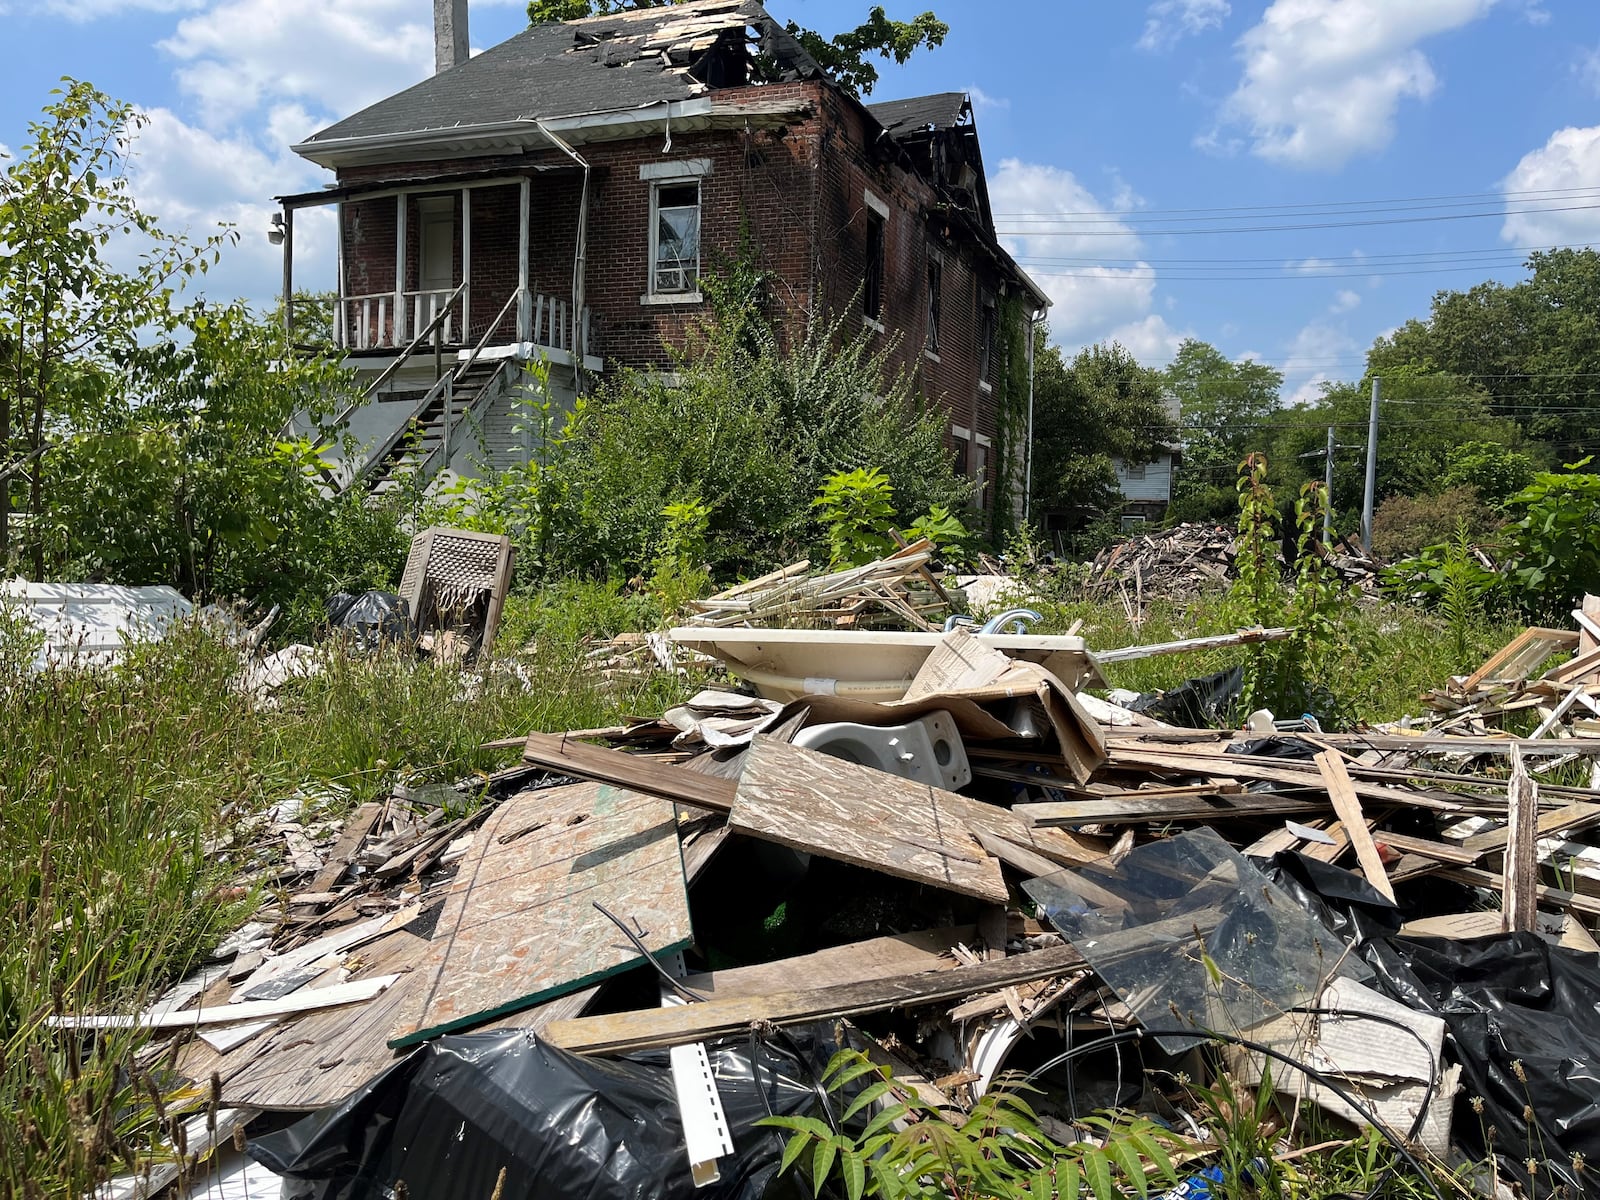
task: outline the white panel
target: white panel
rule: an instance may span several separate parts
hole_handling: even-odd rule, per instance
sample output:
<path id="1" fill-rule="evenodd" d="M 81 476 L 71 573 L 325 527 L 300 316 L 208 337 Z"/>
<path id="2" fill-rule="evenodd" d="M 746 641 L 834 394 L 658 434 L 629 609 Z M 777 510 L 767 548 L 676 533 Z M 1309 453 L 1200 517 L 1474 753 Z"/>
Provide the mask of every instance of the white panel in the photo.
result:
<path id="1" fill-rule="evenodd" d="M 641 164 L 638 177 L 642 180 L 683 179 L 706 176 L 713 173 L 713 164 L 710 158 L 698 158 Z"/>

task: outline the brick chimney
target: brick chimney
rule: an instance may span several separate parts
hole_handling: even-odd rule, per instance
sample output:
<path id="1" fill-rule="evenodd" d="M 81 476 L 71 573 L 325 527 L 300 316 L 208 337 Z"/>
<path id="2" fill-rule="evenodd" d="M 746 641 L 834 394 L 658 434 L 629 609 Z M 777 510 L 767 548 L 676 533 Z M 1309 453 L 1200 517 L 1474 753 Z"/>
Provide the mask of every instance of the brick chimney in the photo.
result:
<path id="1" fill-rule="evenodd" d="M 466 61 L 470 54 L 468 32 L 468 0 L 434 0 L 434 12 L 436 73 L 441 73 L 458 64 Z"/>

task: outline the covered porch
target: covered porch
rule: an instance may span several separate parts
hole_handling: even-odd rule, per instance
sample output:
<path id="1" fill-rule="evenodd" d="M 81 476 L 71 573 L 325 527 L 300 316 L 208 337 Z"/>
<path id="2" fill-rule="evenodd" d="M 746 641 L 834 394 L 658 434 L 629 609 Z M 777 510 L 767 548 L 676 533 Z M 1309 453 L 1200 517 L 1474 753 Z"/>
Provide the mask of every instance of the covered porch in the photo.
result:
<path id="1" fill-rule="evenodd" d="M 287 330 L 304 341 L 308 330 L 355 356 L 389 359 L 422 351 L 477 356 L 489 348 L 508 348 L 519 357 L 541 357 L 582 370 L 599 371 L 601 363 L 592 350 L 589 311 L 583 303 L 582 184 L 574 167 L 551 166 L 502 171 L 373 180 L 277 198 L 282 207 L 273 220 L 273 237 L 283 251 L 283 316 Z M 295 214 L 305 208 L 334 206 L 338 253 L 336 286 L 329 295 L 297 299 L 294 255 Z M 324 289 L 300 285 L 315 295 Z"/>

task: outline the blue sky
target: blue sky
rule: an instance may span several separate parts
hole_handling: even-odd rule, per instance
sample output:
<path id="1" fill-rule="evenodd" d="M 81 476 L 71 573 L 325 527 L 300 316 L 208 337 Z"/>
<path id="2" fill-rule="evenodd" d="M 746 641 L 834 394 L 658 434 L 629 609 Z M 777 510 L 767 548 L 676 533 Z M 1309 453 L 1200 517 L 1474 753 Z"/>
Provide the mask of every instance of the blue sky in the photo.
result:
<path id="1" fill-rule="evenodd" d="M 1425 311 L 1435 290 L 1517 277 L 1524 248 L 1600 241 L 1600 5 L 1591 0 L 1043 0 L 888 0 L 890 16 L 906 17 L 930 5 L 952 26 L 947 45 L 885 72 L 874 99 L 966 88 L 975 99 L 997 221 L 1010 248 L 1056 299 L 1051 325 L 1067 349 L 1114 337 L 1152 365 L 1162 365 L 1184 335 L 1207 339 L 1232 357 L 1255 356 L 1286 371 L 1286 397 L 1312 394 L 1323 379 L 1356 377 L 1372 338 Z M 0 0 L 9 55 L 0 83 L 0 146 L 16 148 L 61 75 L 86 79 L 146 111 L 133 178 L 140 197 L 169 224 L 202 233 L 217 221 L 235 222 L 242 237 L 206 287 L 266 302 L 278 284 L 279 254 L 265 239 L 271 194 L 315 188 L 328 177 L 286 150 L 303 135 L 422 77 L 431 67 L 431 0 Z M 771 0 L 773 13 L 831 33 L 860 21 L 868 0 Z M 489 46 L 523 27 L 522 4 L 473 0 L 472 46 Z M 328 229 L 296 227 L 304 283 L 328 256 Z"/>

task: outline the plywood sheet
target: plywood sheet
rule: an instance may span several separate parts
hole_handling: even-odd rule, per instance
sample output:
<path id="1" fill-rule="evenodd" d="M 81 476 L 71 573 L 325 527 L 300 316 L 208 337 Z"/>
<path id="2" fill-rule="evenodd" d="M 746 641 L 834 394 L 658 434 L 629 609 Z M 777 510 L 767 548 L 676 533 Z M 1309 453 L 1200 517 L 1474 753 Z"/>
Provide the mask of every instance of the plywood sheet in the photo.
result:
<path id="1" fill-rule="evenodd" d="M 692 937 L 675 813 L 668 802 L 605 784 L 587 783 L 525 793 L 505 803 L 486 821 L 451 890 L 413 993 L 414 1005 L 392 1032 L 391 1045 L 404 1045 L 497 1018 L 580 989 L 643 960 L 639 952 L 594 905 L 597 901 L 631 925 L 649 951 L 660 954 L 685 947 Z"/>
<path id="2" fill-rule="evenodd" d="M 989 901 L 1003 903 L 1009 898 L 998 861 L 982 847 L 962 814 L 978 803 L 961 796 L 809 750 L 757 737 L 751 745 L 729 820 L 730 830 Z"/>

